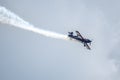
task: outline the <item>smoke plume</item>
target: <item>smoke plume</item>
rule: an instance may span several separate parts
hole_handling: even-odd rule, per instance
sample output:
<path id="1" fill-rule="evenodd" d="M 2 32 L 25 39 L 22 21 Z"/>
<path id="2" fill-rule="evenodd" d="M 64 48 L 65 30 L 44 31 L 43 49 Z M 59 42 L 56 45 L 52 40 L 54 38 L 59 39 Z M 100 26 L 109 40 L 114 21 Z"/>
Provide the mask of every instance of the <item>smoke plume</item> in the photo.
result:
<path id="1" fill-rule="evenodd" d="M 20 28 L 26 30 L 34 32 L 39 34 L 45 36 L 53 38 L 67 40 L 72 40 L 66 35 L 60 34 L 58 33 L 45 30 L 34 27 L 32 24 L 30 24 L 26 21 L 21 18 L 12 12 L 8 10 L 4 7 L 1 7 L 0 5 L 0 22 L 6 24 L 12 25 L 12 26 Z"/>

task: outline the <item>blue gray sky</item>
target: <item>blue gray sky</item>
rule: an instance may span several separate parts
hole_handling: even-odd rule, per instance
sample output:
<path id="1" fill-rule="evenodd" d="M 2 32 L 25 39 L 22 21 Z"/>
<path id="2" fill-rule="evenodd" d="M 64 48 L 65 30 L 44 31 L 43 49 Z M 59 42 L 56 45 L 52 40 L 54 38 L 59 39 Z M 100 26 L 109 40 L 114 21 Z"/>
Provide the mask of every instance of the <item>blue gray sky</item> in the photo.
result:
<path id="1" fill-rule="evenodd" d="M 0 24 L 0 80 L 119 80 L 120 78 L 120 56 L 119 51 L 120 53 L 119 47 L 120 41 L 119 37 L 120 33 L 119 29 L 120 21 L 120 4 L 119 6 L 120 1 L 116 0 L 60 0 L 1 0 L 0 5 L 5 7 L 18 15 L 25 20 L 29 22 L 39 28 L 56 32 L 67 35 L 67 31 L 72 31 L 79 30 L 82 35 L 93 40 L 91 47 L 93 50 L 89 51 L 80 43 L 55 39 L 50 38 L 39 35 L 35 33 L 24 30 L 8 25 Z"/>

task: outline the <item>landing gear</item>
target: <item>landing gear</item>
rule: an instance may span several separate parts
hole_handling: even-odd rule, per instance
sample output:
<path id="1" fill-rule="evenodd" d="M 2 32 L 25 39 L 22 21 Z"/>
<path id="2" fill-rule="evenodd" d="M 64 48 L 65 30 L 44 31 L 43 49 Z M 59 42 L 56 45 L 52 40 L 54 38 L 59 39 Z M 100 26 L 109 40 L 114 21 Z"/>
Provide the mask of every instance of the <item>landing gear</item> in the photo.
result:
<path id="1" fill-rule="evenodd" d="M 86 46 L 85 42 L 84 44 L 84 48 Z"/>

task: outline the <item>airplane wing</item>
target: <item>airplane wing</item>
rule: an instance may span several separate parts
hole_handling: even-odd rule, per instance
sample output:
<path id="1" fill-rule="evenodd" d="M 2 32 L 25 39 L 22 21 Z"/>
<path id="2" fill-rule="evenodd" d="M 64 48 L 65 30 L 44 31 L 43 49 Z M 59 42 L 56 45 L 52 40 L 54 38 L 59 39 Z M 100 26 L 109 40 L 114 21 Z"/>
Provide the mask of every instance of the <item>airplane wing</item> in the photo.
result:
<path id="1" fill-rule="evenodd" d="M 84 39 L 80 33 L 78 32 L 80 31 L 76 31 L 77 35 L 78 36 L 82 39 Z M 85 42 L 85 47 L 90 50 L 91 49 L 89 45 L 86 43 Z"/>
<path id="2" fill-rule="evenodd" d="M 85 43 L 85 47 L 90 50 L 91 49 L 87 43 Z"/>
<path id="3" fill-rule="evenodd" d="M 78 37 L 79 36 L 82 38 L 80 39 L 84 39 L 80 33 L 78 32 L 80 31 L 76 31 Z"/>

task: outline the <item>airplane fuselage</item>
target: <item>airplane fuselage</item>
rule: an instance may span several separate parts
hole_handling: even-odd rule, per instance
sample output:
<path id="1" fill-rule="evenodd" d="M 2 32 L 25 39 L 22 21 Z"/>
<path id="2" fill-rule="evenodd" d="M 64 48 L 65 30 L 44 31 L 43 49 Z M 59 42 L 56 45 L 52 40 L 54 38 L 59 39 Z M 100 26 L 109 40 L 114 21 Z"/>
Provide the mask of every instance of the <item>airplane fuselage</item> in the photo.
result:
<path id="1" fill-rule="evenodd" d="M 69 35 L 68 34 L 69 37 L 77 40 L 83 43 L 90 43 L 91 41 L 92 40 L 86 39 L 82 39 L 77 36 Z"/>

